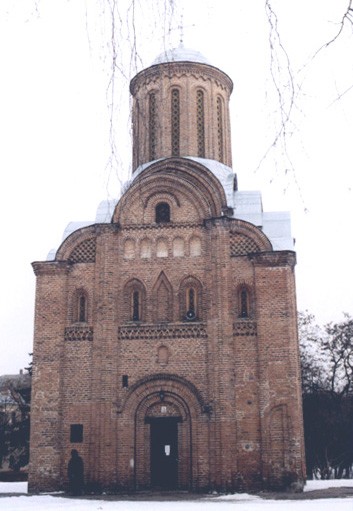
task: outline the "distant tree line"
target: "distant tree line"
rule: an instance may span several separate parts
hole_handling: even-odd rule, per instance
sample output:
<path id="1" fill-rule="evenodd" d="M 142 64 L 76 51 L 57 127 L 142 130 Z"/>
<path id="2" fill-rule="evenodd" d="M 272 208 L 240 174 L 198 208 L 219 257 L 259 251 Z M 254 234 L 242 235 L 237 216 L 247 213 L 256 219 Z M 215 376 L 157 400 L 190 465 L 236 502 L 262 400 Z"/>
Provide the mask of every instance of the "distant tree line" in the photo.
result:
<path id="1" fill-rule="evenodd" d="M 30 416 L 31 390 L 30 380 L 28 383 L 28 375 L 26 382 L 21 382 L 22 376 L 17 382 L 15 378 L 8 378 L 0 390 L 0 474 L 9 470 L 15 472 L 19 472 L 21 468 L 26 466 L 29 461 Z M 30 377 L 32 373 L 32 361 L 27 369 L 27 371 Z"/>
<path id="2" fill-rule="evenodd" d="M 306 311 L 299 314 L 299 329 L 302 381 L 304 423 L 306 458 L 308 478 L 353 478 L 353 318 L 345 314 L 343 321 L 336 323 L 328 323 L 322 327 L 317 324 L 314 316 Z"/>

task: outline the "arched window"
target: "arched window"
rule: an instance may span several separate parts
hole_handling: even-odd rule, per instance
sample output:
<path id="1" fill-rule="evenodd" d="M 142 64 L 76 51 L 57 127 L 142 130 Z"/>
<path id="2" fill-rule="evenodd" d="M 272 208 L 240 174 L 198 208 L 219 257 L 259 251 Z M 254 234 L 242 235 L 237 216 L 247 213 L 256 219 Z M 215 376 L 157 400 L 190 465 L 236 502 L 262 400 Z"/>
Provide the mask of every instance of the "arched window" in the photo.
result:
<path id="1" fill-rule="evenodd" d="M 155 219 L 156 223 L 165 223 L 170 222 L 170 207 L 168 203 L 164 202 L 161 202 L 156 205 L 155 212 Z"/>
<path id="2" fill-rule="evenodd" d="M 136 290 L 133 290 L 132 295 L 132 308 L 131 306 L 132 312 L 132 321 L 140 321 L 141 317 L 141 298 L 140 291 Z"/>
<path id="3" fill-rule="evenodd" d="M 78 321 L 81 322 L 87 322 L 87 300 L 85 295 L 84 294 L 80 294 L 78 298 Z"/>
<path id="4" fill-rule="evenodd" d="M 223 162 L 224 156 L 224 144 L 223 123 L 223 108 L 222 101 L 220 97 L 218 97 L 217 100 L 217 122 L 218 144 L 218 158 L 220 162 Z"/>
<path id="5" fill-rule="evenodd" d="M 142 282 L 137 279 L 132 279 L 125 285 L 124 292 L 124 311 L 125 320 L 138 322 L 144 320 L 146 295 L 145 288 Z"/>
<path id="6" fill-rule="evenodd" d="M 185 299 L 186 305 L 186 313 L 185 318 L 188 320 L 195 320 L 197 317 L 197 290 L 193 287 L 190 287 L 186 288 L 186 295 Z"/>
<path id="7" fill-rule="evenodd" d="M 69 318 L 72 323 L 88 323 L 88 299 L 86 291 L 83 289 L 76 289 L 72 297 L 71 305 L 69 311 Z"/>
<path id="8" fill-rule="evenodd" d="M 197 122 L 197 146 L 198 156 L 204 158 L 205 156 L 205 138 L 204 115 L 204 94 L 202 90 L 197 90 L 196 114 Z"/>
<path id="9" fill-rule="evenodd" d="M 171 150 L 172 156 L 180 156 L 180 95 L 178 89 L 172 89 L 171 94 Z"/>
<path id="10" fill-rule="evenodd" d="M 200 320 L 202 317 L 202 286 L 201 282 L 197 279 L 191 276 L 189 276 L 182 281 L 180 287 L 179 293 L 180 319 L 183 321 L 187 321 Z"/>
<path id="11" fill-rule="evenodd" d="M 243 285 L 239 288 L 238 293 L 238 316 L 241 318 L 249 318 L 251 314 L 250 295 L 249 289 L 245 286 Z"/>
<path id="12" fill-rule="evenodd" d="M 156 106 L 156 93 L 150 93 L 149 96 L 149 154 L 150 160 L 156 160 L 156 127 L 157 123 L 156 122 L 157 115 Z"/>

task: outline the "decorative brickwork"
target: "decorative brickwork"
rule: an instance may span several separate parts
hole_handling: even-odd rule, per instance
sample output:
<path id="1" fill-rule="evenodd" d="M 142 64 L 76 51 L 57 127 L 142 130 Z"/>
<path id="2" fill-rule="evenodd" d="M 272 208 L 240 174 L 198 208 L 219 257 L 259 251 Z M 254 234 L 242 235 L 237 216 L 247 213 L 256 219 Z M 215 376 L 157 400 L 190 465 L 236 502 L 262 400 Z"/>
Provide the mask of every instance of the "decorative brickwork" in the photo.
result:
<path id="1" fill-rule="evenodd" d="M 197 135 L 198 157 L 205 157 L 205 126 L 204 103 L 204 94 L 202 90 L 198 90 L 197 93 Z"/>
<path id="2" fill-rule="evenodd" d="M 65 333 L 64 337 L 65 341 L 92 341 L 93 339 L 93 327 L 88 326 L 84 325 L 85 326 L 78 325 L 75 325 L 65 328 Z"/>
<path id="3" fill-rule="evenodd" d="M 218 157 L 219 161 L 223 162 L 224 160 L 224 138 L 223 117 L 223 108 L 222 101 L 220 97 L 218 97 L 217 100 L 217 129 L 218 151 Z"/>
<path id="4" fill-rule="evenodd" d="M 232 233 L 230 236 L 230 250 L 231 256 L 241 256 L 250 253 L 259 251 L 259 247 L 254 240 L 245 235 L 236 233 Z"/>
<path id="5" fill-rule="evenodd" d="M 153 325 L 149 324 L 131 325 L 124 325 L 118 328 L 118 338 L 122 340 L 136 340 L 175 339 L 186 339 L 207 338 L 207 331 L 204 323 L 190 323 L 188 324 L 169 324 Z"/>
<path id="6" fill-rule="evenodd" d="M 229 101 L 233 86 L 232 82 L 226 74 L 214 67 L 192 62 L 170 62 L 143 70 L 132 80 L 130 88 L 133 98 L 133 109 L 132 114 L 134 131 L 133 144 L 133 173 L 139 165 L 150 161 L 173 156 L 193 156 L 217 160 L 229 166 L 232 165 L 230 134 Z M 155 110 L 148 99 L 151 94 L 158 95 L 158 123 L 150 125 Z"/>
<path id="7" fill-rule="evenodd" d="M 75 263 L 88 262 L 95 262 L 96 250 L 96 242 L 95 238 L 91 238 L 84 241 L 76 246 L 69 256 L 69 260 Z"/>
<path id="8" fill-rule="evenodd" d="M 233 335 L 236 336 L 256 336 L 257 334 L 257 327 L 256 322 L 243 320 L 244 321 L 238 321 L 233 324 Z"/>
<path id="9" fill-rule="evenodd" d="M 171 98 L 171 138 L 172 136 L 171 144 L 172 148 L 171 155 L 174 156 L 179 156 L 180 152 L 180 94 L 178 89 L 172 89 Z"/>
<path id="10" fill-rule="evenodd" d="M 152 92 L 149 96 L 149 146 L 150 160 L 156 159 L 156 131 L 157 117 L 156 94 Z"/>

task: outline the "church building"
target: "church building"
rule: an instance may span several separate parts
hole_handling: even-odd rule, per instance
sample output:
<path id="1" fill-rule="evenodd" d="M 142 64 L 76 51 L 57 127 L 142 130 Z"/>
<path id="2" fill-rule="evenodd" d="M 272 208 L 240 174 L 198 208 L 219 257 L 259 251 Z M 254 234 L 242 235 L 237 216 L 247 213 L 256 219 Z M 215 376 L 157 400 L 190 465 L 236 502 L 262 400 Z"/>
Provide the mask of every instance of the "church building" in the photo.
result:
<path id="1" fill-rule="evenodd" d="M 87 489 L 114 491 L 130 491 L 148 489 L 249 491 L 263 489 L 302 488 L 305 477 L 304 448 L 294 266 L 296 261 L 288 213 L 267 213 L 263 211 L 260 193 L 240 191 L 232 167 L 229 102 L 233 86 L 231 79 L 197 52 L 180 47 L 160 55 L 151 66 L 136 74 L 129 88 L 133 99 L 133 175 L 119 200 L 100 203 L 95 221 L 69 224 L 60 247 L 43 262 L 34 262 L 36 289 L 29 486 L 31 492 L 60 490 L 67 485 L 67 466 L 72 448 L 83 458 Z"/>

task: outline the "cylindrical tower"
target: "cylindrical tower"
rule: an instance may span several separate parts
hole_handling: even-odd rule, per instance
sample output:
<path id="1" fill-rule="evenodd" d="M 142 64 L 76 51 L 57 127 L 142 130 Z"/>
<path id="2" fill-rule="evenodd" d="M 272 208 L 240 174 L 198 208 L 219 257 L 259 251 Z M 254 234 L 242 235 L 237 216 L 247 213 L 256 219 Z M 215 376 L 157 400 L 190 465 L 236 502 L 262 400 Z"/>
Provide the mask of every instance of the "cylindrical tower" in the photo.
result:
<path id="1" fill-rule="evenodd" d="M 154 61 L 153 65 L 137 74 L 130 83 L 130 91 L 133 97 L 133 172 L 142 164 L 162 158 L 175 157 L 197 157 L 218 161 L 230 167 L 232 166 L 229 106 L 229 101 L 233 86 L 231 79 L 223 72 L 209 64 L 201 53 L 181 47 L 164 53 Z"/>

